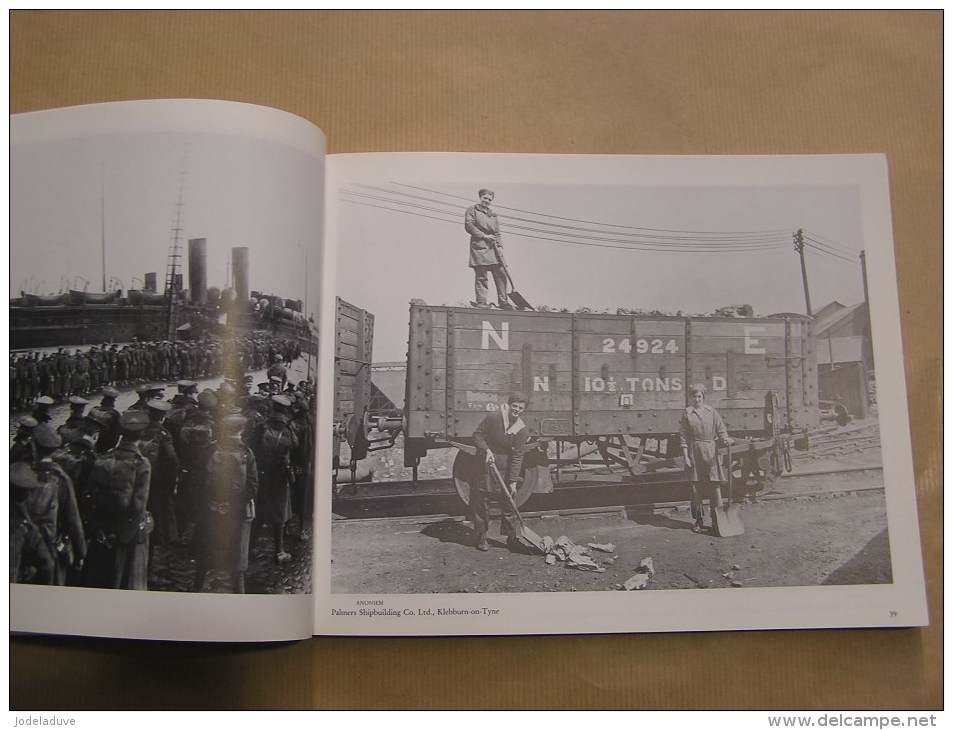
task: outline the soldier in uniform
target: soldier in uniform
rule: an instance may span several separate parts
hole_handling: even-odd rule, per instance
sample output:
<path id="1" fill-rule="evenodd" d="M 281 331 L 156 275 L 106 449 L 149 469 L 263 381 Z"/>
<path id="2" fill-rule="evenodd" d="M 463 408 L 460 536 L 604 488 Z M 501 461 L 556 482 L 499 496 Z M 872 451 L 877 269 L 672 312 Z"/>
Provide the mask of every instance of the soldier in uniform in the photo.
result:
<path id="1" fill-rule="evenodd" d="M 281 354 L 276 354 L 274 364 L 268 369 L 266 374 L 271 382 L 277 379 L 279 384 L 278 388 L 278 392 L 284 389 L 287 381 L 287 369 L 283 362 L 283 358 Z"/>
<path id="2" fill-rule="evenodd" d="M 140 411 L 128 411 L 121 416 L 122 439 L 118 446 L 96 458 L 90 479 L 92 502 L 90 546 L 82 579 L 83 585 L 90 587 L 137 590 L 147 590 L 149 542 L 152 521 L 147 509 L 151 475 L 151 467 L 147 458 L 142 455 L 139 446 L 142 433 L 149 423 L 149 415 Z"/>
<path id="3" fill-rule="evenodd" d="M 137 387 L 136 391 L 138 395 L 138 399 L 134 404 L 130 406 L 128 410 L 145 410 L 148 406 L 148 402 L 155 398 L 162 398 L 164 394 L 164 387 L 151 384 L 145 384 Z"/>
<path id="4" fill-rule="evenodd" d="M 35 461 L 36 455 L 35 446 L 33 442 L 33 433 L 38 424 L 37 420 L 31 416 L 23 415 L 18 418 L 18 429 L 10 449 L 10 462 L 31 462 Z"/>
<path id="5" fill-rule="evenodd" d="M 199 548 L 193 590 L 199 592 L 203 590 L 208 569 L 227 571 L 233 575 L 233 592 L 245 593 L 245 572 L 247 571 L 251 526 L 255 516 L 255 500 L 259 486 L 257 465 L 254 452 L 242 442 L 241 435 L 246 425 L 246 419 L 238 414 L 226 416 L 220 423 L 220 436 L 209 458 L 203 492 L 199 501 L 199 508 L 202 514 L 198 535 Z"/>
<path id="6" fill-rule="evenodd" d="M 57 379 L 57 388 L 55 394 L 56 398 L 64 400 L 68 397 L 71 380 L 72 364 L 68 355 L 61 346 L 56 354 L 55 358 Z"/>
<path id="7" fill-rule="evenodd" d="M 90 363 L 89 372 L 90 379 L 89 386 L 90 392 L 96 392 L 102 387 L 103 383 L 104 356 L 105 344 L 101 348 L 96 346 L 91 347 L 88 353 L 89 363 Z"/>
<path id="8" fill-rule="evenodd" d="M 128 383 L 130 379 L 131 356 L 129 346 L 125 346 L 116 352 L 115 359 L 115 365 L 116 371 L 115 378 L 115 382 L 120 385 L 124 385 Z"/>
<path id="9" fill-rule="evenodd" d="M 310 473 L 314 436 L 312 416 L 307 398 L 293 391 L 286 394 L 289 399 L 293 399 L 291 425 L 298 439 L 298 446 L 292 454 L 292 461 L 294 478 L 293 489 L 294 502 L 293 506 L 299 517 L 300 522 L 299 535 L 302 539 L 306 538 L 313 510 L 313 484 Z"/>
<path id="10" fill-rule="evenodd" d="M 476 549 L 486 552 L 489 548 L 487 537 L 489 522 L 487 503 L 491 498 L 499 502 L 501 512 L 501 531 L 507 538 L 507 546 L 513 551 L 522 552 L 523 548 L 519 540 L 519 526 L 517 514 L 507 498 L 499 496 L 502 489 L 509 489 L 510 495 L 515 495 L 517 480 L 521 471 L 525 447 L 531 434 L 522 417 L 529 399 L 521 393 L 514 393 L 509 396 L 507 405 L 487 415 L 474 432 L 473 437 L 481 464 L 485 464 L 484 478 L 475 480 L 476 488 L 471 491 L 471 506 L 476 537 Z M 500 484 L 495 471 L 502 476 L 505 484 Z"/>
<path id="11" fill-rule="evenodd" d="M 198 392 L 198 385 L 195 381 L 181 380 L 176 383 L 177 392 L 169 402 L 172 407 L 164 420 L 164 426 L 173 437 L 176 447 L 178 447 L 179 432 L 184 421 L 191 413 L 199 408 L 198 402 L 195 396 Z"/>
<path id="12" fill-rule="evenodd" d="M 84 536 L 89 536 L 90 492 L 90 477 L 93 465 L 97 457 L 95 446 L 96 437 L 99 431 L 99 425 L 94 421 L 88 419 L 83 426 L 65 431 L 62 436 L 64 444 L 52 454 L 52 458 L 68 476 L 72 485 L 82 524 Z M 80 566 L 68 571 L 67 582 L 71 585 L 79 585 Z"/>
<path id="13" fill-rule="evenodd" d="M 10 352 L 9 360 L 10 394 L 11 410 L 22 408 L 26 401 L 25 392 L 24 375 L 20 363 L 21 358 Z"/>
<path id="14" fill-rule="evenodd" d="M 75 395 L 83 395 L 88 394 L 90 387 L 90 373 L 89 375 L 90 363 L 88 357 L 78 349 L 75 349 L 73 357 L 73 371 L 71 377 L 71 392 Z"/>
<path id="15" fill-rule="evenodd" d="M 40 500 L 36 495 L 44 490 L 32 465 L 25 462 L 16 462 L 10 464 L 10 529 L 9 578 L 11 583 L 31 583 L 49 585 L 54 581 L 54 556 L 50 545 L 31 515 L 31 505 Z M 52 497 L 48 491 L 44 497 L 48 500 Z"/>
<path id="16" fill-rule="evenodd" d="M 63 444 L 62 438 L 48 423 L 37 427 L 34 432 L 34 440 L 37 450 L 37 460 L 33 467 L 43 489 L 31 493 L 30 512 L 34 521 L 46 537 L 54 558 L 53 585 L 66 585 L 67 574 L 72 570 L 81 570 L 86 553 L 86 542 L 78 505 L 72 482 L 52 456 Z"/>
<path id="17" fill-rule="evenodd" d="M 63 470 L 73 484 L 73 489 L 79 508 L 79 514 L 83 524 L 83 531 L 88 541 L 90 532 L 89 527 L 90 503 L 89 478 L 98 455 L 96 451 L 96 442 L 103 429 L 103 424 L 96 420 L 96 416 L 87 416 L 85 424 L 75 429 L 66 431 L 63 435 L 63 447 L 53 452 L 53 459 Z"/>
<path id="18" fill-rule="evenodd" d="M 90 409 L 88 416 L 101 425 L 101 429 L 96 444 L 97 453 L 104 453 L 112 449 L 118 444 L 120 436 L 120 414 L 115 406 L 120 392 L 112 387 L 105 387 L 102 391 L 102 398 L 100 404 Z"/>
<path id="19" fill-rule="evenodd" d="M 104 353 L 105 359 L 105 382 L 109 385 L 116 385 L 119 381 L 119 367 L 118 346 L 114 344 Z"/>
<path id="20" fill-rule="evenodd" d="M 164 426 L 163 420 L 172 407 L 170 403 L 155 398 L 148 403 L 149 423 L 143 431 L 139 449 L 149 461 L 152 473 L 147 507 L 154 520 L 155 528 L 152 540 L 153 547 L 162 546 L 171 547 L 178 539 L 178 533 L 174 502 L 179 470 L 179 460 L 175 450 L 172 436 Z"/>
<path id="21" fill-rule="evenodd" d="M 292 475 L 291 464 L 292 453 L 298 448 L 298 438 L 290 424 L 289 410 L 292 403 L 285 395 L 276 395 L 271 398 L 272 412 L 267 421 L 259 427 L 253 437 L 253 448 L 258 463 L 260 482 L 259 517 L 262 524 L 270 524 L 273 530 L 275 545 L 275 561 L 280 564 L 290 561 L 292 556 L 284 548 L 284 528 L 291 515 L 290 483 Z"/>
<path id="22" fill-rule="evenodd" d="M 198 396 L 198 407 L 189 412 L 179 429 L 175 446 L 176 452 L 180 460 L 180 472 L 178 496 L 178 520 L 184 526 L 180 533 L 181 543 L 190 543 L 197 526 L 198 501 L 203 490 L 206 473 L 205 469 L 215 438 L 216 427 L 214 414 L 218 401 L 214 391 L 204 390 Z"/>
<path id="23" fill-rule="evenodd" d="M 187 380 L 180 380 L 176 382 L 177 392 L 170 401 L 174 409 L 185 406 L 198 407 L 196 396 L 198 392 L 198 385 L 195 381 Z"/>
<path id="24" fill-rule="evenodd" d="M 31 355 L 27 355 L 25 361 L 22 396 L 25 404 L 31 403 L 33 399 L 39 395 L 38 352 Z"/>
<path id="25" fill-rule="evenodd" d="M 55 383 L 56 379 L 55 368 L 55 360 L 51 355 L 47 355 L 40 360 L 37 367 L 39 384 L 38 387 L 38 395 L 52 396 L 55 391 Z"/>
<path id="26" fill-rule="evenodd" d="M 87 426 L 85 415 L 85 409 L 89 402 L 84 398 L 78 395 L 74 395 L 69 398 L 70 413 L 65 423 L 58 428 L 58 431 L 62 437 L 66 431 L 77 431 Z"/>
<path id="27" fill-rule="evenodd" d="M 48 396 L 42 396 L 36 400 L 34 409 L 31 415 L 41 424 L 48 423 L 53 419 L 50 410 L 54 404 L 54 400 Z"/>

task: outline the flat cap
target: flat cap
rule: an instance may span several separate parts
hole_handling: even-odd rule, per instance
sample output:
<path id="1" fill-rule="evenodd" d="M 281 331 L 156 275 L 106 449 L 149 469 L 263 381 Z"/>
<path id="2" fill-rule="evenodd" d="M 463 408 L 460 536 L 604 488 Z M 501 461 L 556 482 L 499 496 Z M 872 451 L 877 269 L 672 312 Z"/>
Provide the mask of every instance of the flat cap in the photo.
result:
<path id="1" fill-rule="evenodd" d="M 85 421 L 91 426 L 95 428 L 107 428 L 110 424 L 110 418 L 104 413 L 99 411 L 95 410 L 85 415 Z"/>
<path id="2" fill-rule="evenodd" d="M 149 425 L 149 417 L 146 412 L 139 410 L 131 410 L 122 414 L 120 421 L 121 428 L 124 433 L 136 433 L 141 431 Z"/>
<path id="3" fill-rule="evenodd" d="M 21 488 L 30 489 L 40 487 L 40 483 L 32 466 L 24 462 L 15 462 L 10 465 L 10 482 L 12 486 Z"/>
<path id="4" fill-rule="evenodd" d="M 27 415 L 21 415 L 18 419 L 18 425 L 23 428 L 28 429 L 35 429 L 38 425 L 38 421 L 31 416 Z"/>

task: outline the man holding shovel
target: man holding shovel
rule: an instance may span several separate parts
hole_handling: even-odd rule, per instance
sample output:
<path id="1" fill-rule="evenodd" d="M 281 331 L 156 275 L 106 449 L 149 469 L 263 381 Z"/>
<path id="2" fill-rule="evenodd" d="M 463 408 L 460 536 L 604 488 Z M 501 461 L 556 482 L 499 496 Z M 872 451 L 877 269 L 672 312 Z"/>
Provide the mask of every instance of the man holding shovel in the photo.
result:
<path id="1" fill-rule="evenodd" d="M 495 499 L 499 503 L 501 511 L 501 533 L 507 537 L 507 545 L 513 552 L 526 552 L 519 538 L 522 533 L 522 521 L 513 501 L 501 493 L 501 489 L 508 489 L 510 495 L 515 495 L 517 479 L 522 467 L 524 448 L 531 433 L 521 417 L 529 400 L 521 393 L 513 393 L 499 410 L 488 414 L 474 432 L 473 436 L 477 451 L 477 456 L 485 465 L 485 480 L 477 480 L 479 486 L 471 492 L 470 505 L 473 511 L 474 528 L 477 535 L 476 548 L 482 552 L 490 549 L 486 538 L 489 522 L 487 503 L 489 499 Z"/>
<path id="2" fill-rule="evenodd" d="M 492 273 L 497 293 L 497 304 L 500 309 L 514 309 L 508 302 L 507 278 L 498 249 L 502 248 L 501 235 L 497 216 L 490 207 L 494 197 L 494 192 L 487 189 L 481 189 L 478 194 L 480 202 L 468 208 L 465 214 L 465 229 L 470 235 L 469 267 L 474 269 L 475 283 L 476 307 L 488 309 L 488 275 Z"/>

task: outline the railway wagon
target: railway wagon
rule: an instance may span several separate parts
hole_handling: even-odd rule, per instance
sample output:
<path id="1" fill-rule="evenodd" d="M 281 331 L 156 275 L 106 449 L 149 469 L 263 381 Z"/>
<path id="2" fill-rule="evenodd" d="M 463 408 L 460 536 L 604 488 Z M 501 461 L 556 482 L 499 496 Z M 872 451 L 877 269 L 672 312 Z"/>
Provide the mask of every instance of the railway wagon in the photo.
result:
<path id="1" fill-rule="evenodd" d="M 353 469 L 356 462 L 366 457 L 368 444 L 365 438 L 362 420 L 367 413 L 371 395 L 371 373 L 374 321 L 372 314 L 337 297 L 336 302 L 335 351 L 334 364 L 334 400 L 333 467 L 336 472 L 340 464 L 340 445 L 346 440 L 351 446 L 351 463 Z"/>
<path id="2" fill-rule="evenodd" d="M 797 315 L 764 318 L 692 317 L 632 314 L 581 314 L 430 306 L 415 300 L 410 309 L 404 429 L 405 466 L 416 467 L 431 448 L 460 447 L 453 473 L 458 492 L 466 501 L 475 469 L 471 434 L 488 411 L 498 409 L 513 390 L 529 395 L 528 425 L 539 435 L 538 462 L 543 468 L 527 472 L 516 501 L 522 503 L 535 491 L 550 491 L 547 474 L 571 463 L 581 465 L 588 451 L 609 468 L 618 468 L 635 477 L 679 469 L 678 425 L 688 401 L 688 385 L 701 382 L 708 387 L 707 402 L 719 411 L 736 443 L 731 464 L 743 476 L 763 480 L 790 462 L 790 444 L 806 449 L 806 430 L 818 423 L 817 369 L 812 319 Z"/>

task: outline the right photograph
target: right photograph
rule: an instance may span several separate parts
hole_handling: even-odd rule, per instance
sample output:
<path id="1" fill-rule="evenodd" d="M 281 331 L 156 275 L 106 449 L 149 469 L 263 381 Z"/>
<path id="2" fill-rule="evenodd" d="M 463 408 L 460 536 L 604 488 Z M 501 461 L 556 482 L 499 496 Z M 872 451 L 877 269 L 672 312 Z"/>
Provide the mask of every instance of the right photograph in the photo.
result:
<path id="1" fill-rule="evenodd" d="M 331 591 L 336 594 L 420 594 L 660 591 L 894 584 L 891 541 L 907 539 L 889 529 L 887 494 L 893 486 L 885 484 L 877 360 L 867 256 L 869 230 L 859 189 L 854 184 L 746 184 L 700 178 L 689 184 L 527 182 L 503 164 L 494 174 L 466 180 L 411 175 L 343 184 L 337 192 L 337 306 L 335 332 Z"/>

